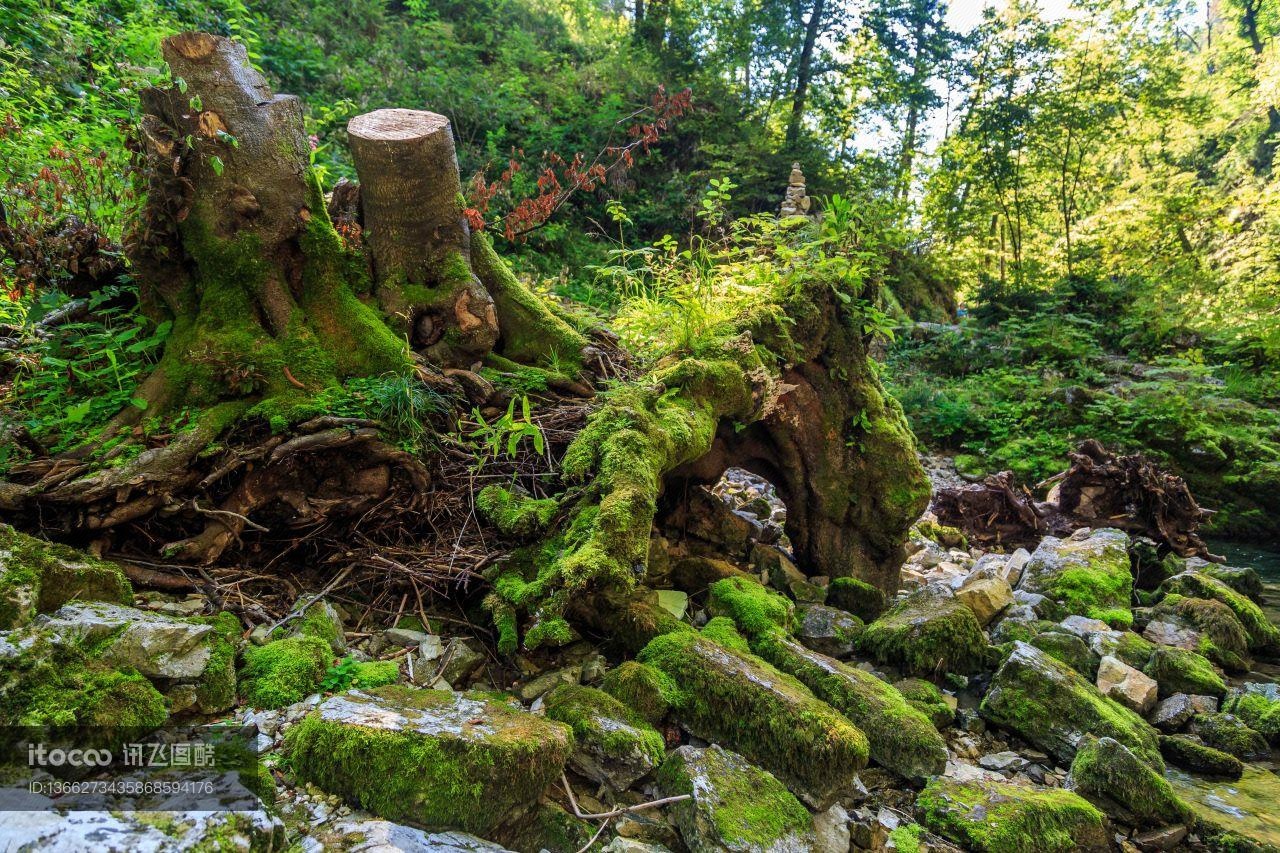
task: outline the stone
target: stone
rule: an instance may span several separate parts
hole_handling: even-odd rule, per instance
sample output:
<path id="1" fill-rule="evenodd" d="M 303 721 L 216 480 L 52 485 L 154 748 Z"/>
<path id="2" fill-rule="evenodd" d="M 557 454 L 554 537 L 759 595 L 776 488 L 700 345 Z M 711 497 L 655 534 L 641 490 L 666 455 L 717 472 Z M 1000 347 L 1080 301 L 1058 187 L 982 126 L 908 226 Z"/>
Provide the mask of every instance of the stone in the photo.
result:
<path id="1" fill-rule="evenodd" d="M 1232 714 L 1222 713 L 1198 714 L 1192 720 L 1190 732 L 1200 738 L 1206 745 L 1235 756 L 1243 761 L 1265 760 L 1270 757 L 1270 749 L 1264 736 L 1246 725 L 1242 720 Z"/>
<path id="2" fill-rule="evenodd" d="M 445 648 L 442 658 L 443 663 L 439 676 L 452 685 L 460 685 L 478 669 L 485 659 L 484 654 L 476 648 L 474 641 L 456 637 L 449 640 Z"/>
<path id="3" fill-rule="evenodd" d="M 110 645 L 103 653 L 104 658 L 115 665 L 132 667 L 147 677 L 181 680 L 198 680 L 208 666 L 213 652 L 210 643 L 215 630 L 211 624 L 194 622 L 105 602 L 75 602 L 63 606 L 52 615 L 41 617 L 37 623 L 39 629 L 57 638 L 58 642 L 92 644 L 111 638 Z"/>
<path id="4" fill-rule="evenodd" d="M 1031 558 L 1031 554 L 1024 548 L 1017 548 L 1008 558 L 1001 570 L 1001 577 L 1013 587 L 1017 587 L 1027 564 Z"/>
<path id="5" fill-rule="evenodd" d="M 387 645 L 401 648 L 419 646 L 431 636 L 425 632 L 406 628 L 395 627 L 382 632 Z"/>
<path id="6" fill-rule="evenodd" d="M 859 646 L 879 663 L 897 666 L 909 674 L 930 676 L 948 672 L 967 674 L 979 671 L 986 661 L 987 641 L 972 610 L 962 604 L 946 586 L 932 584 L 912 594 L 866 626 Z"/>
<path id="7" fill-rule="evenodd" d="M 665 747 L 662 735 L 635 712 L 607 693 L 590 687 L 564 684 L 551 691 L 545 698 L 546 717 L 569 725 L 574 734 L 574 750 L 570 758 L 571 765 L 581 774 L 618 792 L 624 791 L 653 770 L 664 759 Z"/>
<path id="8" fill-rule="evenodd" d="M 853 577 L 838 577 L 832 579 L 828 585 L 826 604 L 841 609 L 852 614 L 864 622 L 872 621 L 886 610 L 887 603 L 884 592 L 869 583 Z"/>
<path id="9" fill-rule="evenodd" d="M 788 590 L 796 602 L 804 604 L 822 604 L 827 598 L 827 588 L 807 581 L 793 582 L 788 585 Z"/>
<path id="10" fill-rule="evenodd" d="M 568 726 L 519 710 L 509 704 L 480 697 L 393 685 L 329 697 L 285 734 L 285 743 L 292 769 L 300 781 L 310 783 L 386 820 L 414 822 L 426 826 L 447 826 L 484 834 L 517 809 L 535 804 L 546 785 L 558 777 L 571 753 L 574 738 Z"/>
<path id="11" fill-rule="evenodd" d="M 1145 831 L 1134 835 L 1132 839 L 1139 849 L 1145 851 L 1168 851 L 1176 849 L 1188 835 L 1189 830 L 1187 825 L 1181 824 L 1175 824 Z"/>
<path id="12" fill-rule="evenodd" d="M 1066 765 L 1074 758 L 1077 745 L 1086 734 L 1114 737 L 1154 767 L 1162 767 L 1156 731 L 1134 712 L 1103 696 L 1094 685 L 1068 666 L 1029 644 L 1018 641 L 992 678 L 990 687 L 980 706 L 980 712 L 990 722 L 1014 732 Z"/>
<path id="13" fill-rule="evenodd" d="M 1013 590 L 1007 582 L 999 578 L 981 578 L 967 583 L 955 592 L 955 598 L 974 612 L 980 626 L 986 626 L 1001 612 L 1013 603 Z"/>
<path id="14" fill-rule="evenodd" d="M 685 745 L 674 751 L 660 767 L 657 778 L 660 791 L 664 796 L 691 795 L 690 799 L 672 804 L 667 808 L 686 845 L 692 850 L 744 853 L 762 853 L 766 851 L 806 853 L 815 849 L 816 838 L 810 813 L 773 775 L 751 764 L 740 755 L 713 745 L 704 750 Z"/>
<path id="15" fill-rule="evenodd" d="M 788 555 L 776 546 L 754 543 L 750 550 L 749 561 L 754 571 L 760 574 L 767 575 L 769 584 L 780 591 L 786 591 L 793 582 L 806 582 L 806 577 L 795 565 Z"/>
<path id="16" fill-rule="evenodd" d="M 1018 589 L 1044 595 L 1054 603 L 1057 616 L 1079 615 L 1103 621 L 1114 627 L 1127 628 L 1132 620 L 1130 605 L 1133 584 L 1128 553 L 1129 538 L 1121 530 L 1109 529 L 1078 531 L 1066 540 L 1051 536 L 1044 537 L 1026 564 Z"/>
<path id="17" fill-rule="evenodd" d="M 816 838 L 815 853 L 848 853 L 851 841 L 850 822 L 849 814 L 841 804 L 835 804 L 828 809 L 814 815 L 813 821 Z"/>
<path id="18" fill-rule="evenodd" d="M 795 636 L 809 648 L 837 659 L 850 657 L 854 652 L 856 643 L 864 628 L 862 621 L 848 612 L 836 608 L 818 604 L 810 604 L 800 610 Z"/>
<path id="19" fill-rule="evenodd" d="M 1014 772 L 1024 769 L 1030 762 L 1024 757 L 1013 751 L 1004 751 L 997 753 L 984 755 L 979 758 L 978 763 L 983 768 L 999 772 Z"/>
<path id="20" fill-rule="evenodd" d="M 39 613 L 50 613 L 72 599 L 127 604 L 132 602 L 131 586 L 118 566 L 63 545 L 51 543 L 19 532 L 9 525 L 0 524 L 0 630 L 9 630 L 27 624 Z"/>
<path id="21" fill-rule="evenodd" d="M 311 636 L 326 640 L 335 656 L 345 655 L 347 648 L 342 620 L 335 607 L 325 599 L 316 599 L 308 601 L 298 600 L 291 611 L 298 613 L 294 618 L 289 619 L 281 629 L 273 633 L 273 638 L 301 636 Z M 384 632 L 385 637 L 392 632 Z"/>
<path id="22" fill-rule="evenodd" d="M 929 681 L 917 678 L 907 678 L 894 683 L 893 688 L 905 697 L 911 706 L 925 715 L 935 727 L 941 730 L 953 722 L 958 705 L 957 697 L 942 692 L 936 685 Z"/>
<path id="23" fill-rule="evenodd" d="M 1266 654 L 1280 653 L 1280 628 L 1270 621 L 1257 603 L 1214 577 L 1195 571 L 1185 571 L 1162 582 L 1158 592 L 1164 596 L 1172 593 L 1190 598 L 1213 599 L 1222 603 L 1233 612 L 1247 636 L 1247 645 L 1250 650 Z"/>
<path id="24" fill-rule="evenodd" d="M 615 838 L 601 849 L 602 853 L 671 853 L 670 848 L 663 845 L 645 842 L 619 836 Z"/>
<path id="25" fill-rule="evenodd" d="M 1161 753 L 1170 764 L 1201 775 L 1231 780 L 1240 779 L 1245 767 L 1239 758 L 1205 744 L 1200 738 L 1192 735 L 1175 734 L 1160 737 Z"/>
<path id="26" fill-rule="evenodd" d="M 1166 733 L 1171 733 L 1181 730 L 1192 718 L 1196 712 L 1188 695 L 1184 693 L 1177 693 L 1159 701 L 1149 718 L 1149 722 L 1158 729 Z"/>
<path id="27" fill-rule="evenodd" d="M 529 702 L 551 691 L 561 685 L 575 685 L 580 682 L 581 674 L 581 666 L 572 666 L 543 673 L 529 680 L 519 688 L 519 695 L 522 700 Z"/>
<path id="28" fill-rule="evenodd" d="M 102 809 L 59 812 L 50 807 L 33 805 L 30 810 L 0 810 L 0 834 L 6 850 L 57 853 L 79 853 L 83 851 L 128 851 L 132 853 L 175 853 L 179 851 L 238 849 L 272 850 L 287 848 L 285 827 L 279 818 L 262 810 L 253 811 L 127 812 Z"/>
<path id="29" fill-rule="evenodd" d="M 1226 691 L 1226 684 L 1222 676 L 1209 660 L 1196 652 L 1167 646 L 1158 646 L 1142 671 L 1159 683 L 1159 694 L 1162 698 L 1179 692 L 1192 694 L 1222 696 Z"/>
<path id="30" fill-rule="evenodd" d="M 1004 853 L 1008 851 L 1035 851 L 1039 853 L 1102 853 L 1111 849 L 1104 815 L 1082 797 L 1070 791 L 991 781 L 959 782 L 940 776 L 929 783 L 916 799 L 917 818 L 928 828 L 967 849 L 987 853 Z"/>
<path id="31" fill-rule="evenodd" d="M 1029 640 L 1031 644 L 1070 666 L 1078 672 L 1091 680 L 1096 678 L 1101 658 L 1094 653 L 1080 637 L 1055 628 L 1038 634 Z"/>
<path id="32" fill-rule="evenodd" d="M 1104 696 L 1116 700 L 1130 709 L 1144 715 L 1155 706 L 1159 690 L 1158 682 L 1113 656 L 1104 656 L 1101 660 L 1097 671 L 1096 684 L 1099 690 Z"/>
<path id="33" fill-rule="evenodd" d="M 418 828 L 376 819 L 356 820 L 338 821 L 326 835 L 332 834 L 329 847 L 355 853 L 503 853 L 507 848 L 465 833 L 454 831 L 430 832 Z"/>
<path id="34" fill-rule="evenodd" d="M 1145 828 L 1188 822 L 1193 818 L 1189 807 L 1178 798 L 1167 780 L 1116 740 L 1109 737 L 1095 738 L 1089 735 L 1079 746 L 1065 786 L 1079 793 L 1111 816 L 1130 826 Z"/>
<path id="35" fill-rule="evenodd" d="M 1156 644 L 1191 650 L 1197 649 L 1202 635 L 1194 629 L 1182 627 L 1172 622 L 1160 620 L 1148 622 L 1142 632 L 1142 637 Z"/>
<path id="36" fill-rule="evenodd" d="M 1236 715 L 1252 728 L 1260 733 L 1273 745 L 1280 744 L 1280 684 L 1249 682 L 1231 690 L 1223 705 L 1223 711 Z"/>

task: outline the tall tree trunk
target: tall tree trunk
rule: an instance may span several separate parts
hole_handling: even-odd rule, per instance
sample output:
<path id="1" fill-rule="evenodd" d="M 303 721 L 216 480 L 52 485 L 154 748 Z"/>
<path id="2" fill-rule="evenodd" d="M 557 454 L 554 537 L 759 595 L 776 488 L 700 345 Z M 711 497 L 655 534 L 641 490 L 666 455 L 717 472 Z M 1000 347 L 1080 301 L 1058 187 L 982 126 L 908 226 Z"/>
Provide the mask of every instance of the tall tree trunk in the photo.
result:
<path id="1" fill-rule="evenodd" d="M 812 75 L 813 57 L 817 38 L 821 30 L 825 8 L 826 0 L 815 0 L 806 28 L 805 37 L 797 64 L 796 86 L 793 93 L 791 114 L 786 131 L 786 144 L 789 149 L 794 147 L 798 142 L 807 100 L 807 94 Z"/>
<path id="2" fill-rule="evenodd" d="M 906 198 L 910 188 L 912 167 L 914 159 L 917 133 L 921 107 L 917 94 L 925 83 L 927 51 L 924 43 L 927 21 L 921 15 L 917 20 L 913 34 L 915 47 L 908 99 L 908 113 L 899 161 L 899 174 L 895 197 L 900 201 Z"/>
<path id="3" fill-rule="evenodd" d="M 435 363 L 468 366 L 489 353 L 498 339 L 498 321 L 492 298 L 473 273 L 470 262 L 470 230 L 461 205 L 461 185 L 450 123 L 445 116 L 430 112 L 404 109 L 383 109 L 354 117 L 347 126 L 355 166 L 360 180 L 364 232 L 373 257 L 375 293 L 383 313 L 402 334 L 406 333 L 412 345 Z"/>

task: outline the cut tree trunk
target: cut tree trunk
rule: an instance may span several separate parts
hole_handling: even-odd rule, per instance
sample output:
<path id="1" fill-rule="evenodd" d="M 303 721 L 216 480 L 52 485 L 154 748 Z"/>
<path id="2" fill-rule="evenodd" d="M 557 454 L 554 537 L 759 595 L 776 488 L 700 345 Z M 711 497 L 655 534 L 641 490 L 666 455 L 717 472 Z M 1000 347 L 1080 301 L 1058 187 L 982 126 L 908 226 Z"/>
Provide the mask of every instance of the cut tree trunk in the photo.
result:
<path id="1" fill-rule="evenodd" d="M 470 230 L 462 209 L 459 173 L 450 123 L 446 117 L 432 112 L 403 109 L 382 109 L 354 117 L 347 126 L 356 171 L 361 181 L 364 234 L 372 254 L 376 296 L 384 314 L 402 331 L 408 333 L 412 345 L 436 363 L 469 366 L 490 352 L 498 338 L 498 321 L 493 299 L 473 273 L 470 258 Z"/>

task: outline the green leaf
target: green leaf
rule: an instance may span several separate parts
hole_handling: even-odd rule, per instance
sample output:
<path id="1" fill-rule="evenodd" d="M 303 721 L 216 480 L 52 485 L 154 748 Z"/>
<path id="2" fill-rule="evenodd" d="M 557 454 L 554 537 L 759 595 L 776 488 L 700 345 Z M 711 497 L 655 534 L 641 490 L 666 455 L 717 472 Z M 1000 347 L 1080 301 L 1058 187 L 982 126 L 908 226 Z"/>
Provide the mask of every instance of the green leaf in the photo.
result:
<path id="1" fill-rule="evenodd" d="M 214 155 L 209 158 L 209 164 L 216 176 L 220 176 L 223 174 L 225 166 L 221 158 L 216 155 Z"/>
<path id="2" fill-rule="evenodd" d="M 85 401 L 73 404 L 64 410 L 64 421 L 70 424 L 78 424 L 82 422 L 89 413 L 92 405 L 90 401 Z"/>

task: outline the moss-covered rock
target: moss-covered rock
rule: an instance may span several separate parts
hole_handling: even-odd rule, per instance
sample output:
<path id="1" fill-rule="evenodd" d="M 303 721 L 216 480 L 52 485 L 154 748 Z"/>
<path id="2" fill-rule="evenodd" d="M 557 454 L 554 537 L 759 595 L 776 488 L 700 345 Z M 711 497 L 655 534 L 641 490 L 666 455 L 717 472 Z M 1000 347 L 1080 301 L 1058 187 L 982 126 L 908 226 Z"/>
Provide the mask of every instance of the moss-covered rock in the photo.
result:
<path id="1" fill-rule="evenodd" d="M 1176 594 L 1190 598 L 1214 599 L 1227 606 L 1234 614 L 1247 633 L 1249 650 L 1266 654 L 1280 654 L 1280 628 L 1271 623 L 1258 605 L 1246 596 L 1219 580 L 1197 571 L 1187 571 L 1166 580 L 1159 589 L 1162 594 Z"/>
<path id="2" fill-rule="evenodd" d="M 871 674 L 812 651 L 777 629 L 756 635 L 751 640 L 752 649 L 775 667 L 794 676 L 821 699 L 839 711 L 866 735 L 871 758 L 884 767 L 907 778 L 917 778 L 941 772 L 946 762 L 946 747 L 928 716 L 912 706 L 893 687 Z"/>
<path id="3" fill-rule="evenodd" d="M 1108 851 L 1110 847 L 1104 815 L 1085 799 L 1069 791 L 995 782 L 958 782 L 945 778 L 936 778 L 929 783 L 916 799 L 917 816 L 930 829 L 968 849 L 985 853 L 1068 853 L 1072 851 Z"/>
<path id="4" fill-rule="evenodd" d="M 1153 767 L 1162 770 L 1156 731 L 1134 712 L 1103 696 L 1095 686 L 1065 664 L 1029 644 L 1017 642 L 996 673 L 980 707 L 981 714 L 988 720 L 1021 736 L 1029 742 L 1065 763 L 1073 760 L 1078 744 L 1086 734 L 1113 737 Z"/>
<path id="5" fill-rule="evenodd" d="M 1208 745 L 1245 761 L 1263 760 L 1271 755 L 1266 739 L 1262 734 L 1251 728 L 1241 719 L 1229 713 L 1213 713 L 1209 714 L 1198 714 L 1193 718 L 1190 731 Z"/>
<path id="6" fill-rule="evenodd" d="M 1185 561 L 1185 569 L 1199 572 L 1224 583 L 1236 591 L 1261 604 L 1264 589 L 1261 577 L 1255 569 L 1246 567 L 1233 567 L 1210 562 L 1199 558 L 1191 558 Z"/>
<path id="7" fill-rule="evenodd" d="M 1162 646 L 1155 649 L 1150 660 L 1143 671 L 1150 677 L 1156 680 L 1159 686 L 1159 697 L 1164 698 L 1179 693 L 1198 695 L 1224 696 L 1226 685 L 1221 675 L 1207 658 L 1195 652 L 1179 648 Z"/>
<path id="8" fill-rule="evenodd" d="M 654 726 L 660 725 L 671 709 L 673 700 L 678 691 L 673 680 L 660 670 L 637 661 L 626 661 L 605 673 L 600 686 L 603 690 L 640 715 L 642 719 Z"/>
<path id="9" fill-rule="evenodd" d="M 826 603 L 852 614 L 865 622 L 873 621 L 887 608 L 886 594 L 875 586 L 857 578 L 849 577 L 832 578 L 828 585 Z"/>
<path id="10" fill-rule="evenodd" d="M 597 824 L 576 817 L 554 803 L 544 800 L 486 834 L 501 845 L 494 853 L 510 851 L 547 851 L 551 853 L 576 853 L 589 845 L 595 835 Z M 435 853 L 435 847 L 426 847 L 431 853 Z M 478 850 L 474 853 L 488 853 L 488 850 Z M 458 853 L 473 853 L 472 851 L 458 851 Z"/>
<path id="11" fill-rule="evenodd" d="M 881 663 L 894 665 L 913 675 L 933 675 L 949 672 L 967 674 L 979 671 L 987 660 L 987 641 L 972 611 L 947 591 L 930 586 L 912 594 L 867 625 L 860 641 L 860 648 Z"/>
<path id="12" fill-rule="evenodd" d="M 1148 664 L 1157 647 L 1154 643 L 1131 631 L 1108 631 L 1090 635 L 1088 640 L 1091 651 L 1100 656 L 1112 655 L 1128 665 L 1140 670 L 1144 669 Z"/>
<path id="13" fill-rule="evenodd" d="M 1080 744 L 1072 764 L 1066 787 L 1077 792 L 1110 815 L 1131 826 L 1161 826 L 1191 820 L 1190 810 L 1177 796 L 1168 781 L 1116 740 L 1109 737 L 1095 738 L 1089 735 Z"/>
<path id="14" fill-rule="evenodd" d="M 1101 620 L 1116 628 L 1127 628 L 1132 624 L 1131 601 L 1133 586 L 1129 560 L 1127 535 L 1116 529 L 1098 529 L 1083 535 L 1061 539 L 1045 536 L 1025 567 L 1019 588 L 1027 592 L 1042 594 L 1056 605 L 1055 618 L 1073 614 Z"/>
<path id="15" fill-rule="evenodd" d="M 1177 624 L 1192 628 L 1201 635 L 1195 650 L 1228 671 L 1237 672 L 1247 671 L 1249 666 L 1248 653 L 1248 634 L 1239 620 L 1228 606 L 1217 600 L 1204 598 L 1190 598 L 1170 593 L 1152 609 L 1153 618 L 1172 619 Z"/>
<path id="16" fill-rule="evenodd" d="M 778 627 L 789 631 L 794 623 L 794 605 L 790 600 L 748 577 L 733 577 L 720 580 L 712 584 L 709 591 L 708 610 L 710 614 L 730 617 L 739 628 L 748 635 Z"/>
<path id="17" fill-rule="evenodd" d="M 576 769 L 588 778 L 611 787 L 615 791 L 625 790 L 656 767 L 664 758 L 665 746 L 662 736 L 636 712 L 606 692 L 585 686 L 564 684 L 544 696 L 546 717 L 569 725 L 574 734 L 575 748 L 569 760 Z"/>
<path id="18" fill-rule="evenodd" d="M 853 654 L 858 640 L 865 626 L 857 617 L 841 609 L 817 604 L 810 604 L 799 609 L 795 636 L 809 648 L 835 658 L 847 658 Z"/>
<path id="19" fill-rule="evenodd" d="M 675 716 L 699 737 L 723 743 L 821 802 L 830 803 L 853 785 L 858 770 L 868 762 L 868 746 L 865 734 L 827 704 L 816 698 L 804 685 L 751 654 L 724 645 L 693 631 L 676 631 L 654 638 L 640 653 L 638 659 L 663 672 L 676 686 L 670 698 Z"/>
<path id="20" fill-rule="evenodd" d="M 1245 683 L 1241 688 L 1233 689 L 1222 706 L 1222 710 L 1235 715 L 1245 722 L 1248 726 L 1261 734 L 1273 745 L 1280 745 L 1280 686 L 1275 683 Z"/>
<path id="21" fill-rule="evenodd" d="M 918 678 L 907 678 L 894 683 L 893 687 L 906 699 L 911 706 L 928 717 L 936 728 L 942 729 L 950 725 L 955 718 L 954 699 L 949 703 L 940 689 L 934 683 Z"/>
<path id="22" fill-rule="evenodd" d="M 1201 775 L 1232 780 L 1241 778 L 1244 767 L 1241 760 L 1228 753 L 1207 745 L 1196 736 L 1181 734 L 1160 736 L 1160 747 L 1162 755 L 1170 764 Z"/>
<path id="23" fill-rule="evenodd" d="M 240 673 L 240 693 L 247 703 L 255 708 L 274 709 L 296 703 L 318 690 L 333 658 L 329 645 L 325 640 L 316 637 L 298 636 L 270 642 L 260 647 L 248 647 L 244 653 L 244 666 Z"/>
<path id="24" fill-rule="evenodd" d="M 735 853 L 777 853 L 812 850 L 815 840 L 812 818 L 807 810 L 772 774 L 752 765 L 740 755 L 713 745 L 706 749 L 684 746 L 672 753 L 662 765 L 658 774 L 659 786 L 664 796 L 690 795 L 690 799 L 669 806 L 670 813 L 686 845 L 693 851 L 731 851 Z"/>
<path id="25" fill-rule="evenodd" d="M 1096 678 L 1101 657 L 1090 650 L 1087 644 L 1080 637 L 1062 630 L 1049 630 L 1036 635 L 1027 642 L 1058 660 L 1066 664 L 1085 677 L 1091 680 Z"/>
<path id="26" fill-rule="evenodd" d="M 572 749 L 573 735 L 567 726 L 518 710 L 509 704 L 473 696 L 393 685 L 365 692 L 357 691 L 329 698 L 287 733 L 286 743 L 290 764 L 299 779 L 338 795 L 354 805 L 391 820 L 407 820 L 429 827 L 456 827 L 481 834 L 492 829 L 517 808 L 533 804 L 547 784 L 559 775 Z"/>
<path id="27" fill-rule="evenodd" d="M 47 542 L 19 532 L 7 525 L 0 524 L 0 630 L 8 630 L 26 624 L 38 613 L 50 613 L 72 599 L 97 600 L 126 604 L 132 601 L 131 586 L 118 566 L 65 546 Z"/>
<path id="28" fill-rule="evenodd" d="M 325 599 L 316 599 L 308 602 L 304 600 L 294 604 L 296 615 L 272 633 L 271 639 L 281 639 L 289 637 L 304 636 L 316 637 L 323 640 L 330 645 L 331 651 L 336 655 L 344 655 L 347 649 L 342 621 L 336 609 Z"/>

